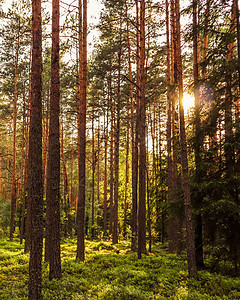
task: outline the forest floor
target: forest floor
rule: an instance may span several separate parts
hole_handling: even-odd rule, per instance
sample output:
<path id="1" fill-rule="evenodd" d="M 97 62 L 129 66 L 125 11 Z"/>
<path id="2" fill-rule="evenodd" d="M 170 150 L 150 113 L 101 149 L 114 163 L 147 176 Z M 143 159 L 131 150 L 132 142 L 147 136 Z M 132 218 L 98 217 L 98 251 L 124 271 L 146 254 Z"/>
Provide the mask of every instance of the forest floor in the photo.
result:
<path id="1" fill-rule="evenodd" d="M 101 241 L 86 241 L 86 259 L 84 263 L 79 262 L 75 260 L 76 250 L 76 239 L 69 239 L 61 242 L 62 264 L 62 279 L 49 281 L 48 278 L 48 266 L 45 262 L 43 265 L 43 300 L 74 299 L 147 299 L 190 299 L 194 300 L 201 299 L 240 299 L 240 278 L 227 276 L 220 273 L 212 272 L 206 270 L 198 272 L 198 277 L 195 279 L 189 279 L 187 273 L 187 268 L 186 257 L 168 254 L 161 245 L 155 245 L 152 253 L 148 255 L 144 255 L 141 261 L 137 259 L 137 254 L 130 251 L 130 244 L 124 241 L 117 245 L 113 245 L 109 242 Z M 0 239 L 0 300 L 11 299 L 27 299 L 28 291 L 28 268 L 29 254 L 25 254 L 22 246 L 17 238 L 12 242 L 6 239 Z"/>

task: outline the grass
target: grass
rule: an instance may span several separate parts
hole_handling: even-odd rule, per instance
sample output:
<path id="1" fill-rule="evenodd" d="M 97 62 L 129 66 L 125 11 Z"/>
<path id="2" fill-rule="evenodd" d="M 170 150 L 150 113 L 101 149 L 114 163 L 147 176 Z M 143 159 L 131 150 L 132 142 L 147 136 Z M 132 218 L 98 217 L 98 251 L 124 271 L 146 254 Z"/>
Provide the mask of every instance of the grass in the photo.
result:
<path id="1" fill-rule="evenodd" d="M 61 244 L 62 262 L 62 270 L 63 276 L 61 280 L 48 281 L 48 265 L 43 262 L 43 300 L 73 299 L 71 300 L 81 299 L 171 299 L 175 300 L 180 299 L 190 299 L 194 300 L 201 299 L 240 299 L 240 278 L 235 278 L 205 271 L 198 272 L 198 278 L 189 280 L 187 273 L 187 264 L 184 256 L 179 256 L 168 254 L 158 245 L 154 247 L 154 254 L 144 255 L 142 260 L 138 260 L 136 254 L 129 251 L 130 246 L 128 242 L 123 242 L 117 245 L 113 245 L 109 242 L 97 241 L 99 242 L 86 241 L 86 261 L 83 263 L 76 261 L 75 257 L 76 251 L 76 240 L 67 240 Z M 29 254 L 24 254 L 23 246 L 19 245 L 19 240 L 15 239 L 12 243 L 3 238 L 0 242 L 0 299 L 27 299 L 28 291 L 28 266 Z"/>

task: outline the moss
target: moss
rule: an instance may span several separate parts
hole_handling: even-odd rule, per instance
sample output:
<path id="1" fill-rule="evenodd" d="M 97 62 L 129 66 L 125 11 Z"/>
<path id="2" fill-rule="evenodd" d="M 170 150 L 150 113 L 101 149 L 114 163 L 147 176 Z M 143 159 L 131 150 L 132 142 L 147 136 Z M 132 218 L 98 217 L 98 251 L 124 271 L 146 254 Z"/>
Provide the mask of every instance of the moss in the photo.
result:
<path id="1" fill-rule="evenodd" d="M 114 245 L 107 241 L 86 241 L 86 261 L 83 263 L 76 260 L 76 240 L 66 240 L 61 242 L 62 256 L 62 279 L 49 281 L 48 276 L 49 265 L 45 263 L 43 265 L 43 299 L 49 300 L 68 299 L 167 299 L 209 300 L 210 299 L 230 299 L 234 300 L 240 298 L 240 279 L 206 271 L 202 271 L 198 273 L 198 278 L 189 280 L 187 272 L 187 265 L 185 257 L 175 255 L 167 254 L 163 248 L 154 246 L 154 252 L 150 255 L 143 255 L 143 260 L 138 260 L 136 253 L 131 253 L 129 242 L 123 242 L 122 244 Z M 29 255 L 23 253 L 23 246 L 19 244 L 18 239 L 11 242 L 7 240 L 0 240 L 0 299 L 27 299 L 28 291 L 28 263 Z"/>

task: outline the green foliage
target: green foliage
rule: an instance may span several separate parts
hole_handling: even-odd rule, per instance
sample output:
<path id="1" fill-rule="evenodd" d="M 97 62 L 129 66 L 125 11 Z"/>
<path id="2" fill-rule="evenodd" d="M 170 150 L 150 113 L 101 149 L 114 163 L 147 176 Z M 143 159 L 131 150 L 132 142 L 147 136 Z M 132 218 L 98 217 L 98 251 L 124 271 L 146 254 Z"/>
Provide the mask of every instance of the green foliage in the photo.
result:
<path id="1" fill-rule="evenodd" d="M 138 260 L 136 254 L 130 251 L 130 245 L 127 241 L 117 245 L 113 245 L 107 241 L 97 241 L 99 242 L 86 241 L 86 259 L 85 263 L 79 262 L 75 259 L 76 251 L 76 240 L 70 239 L 61 243 L 62 257 L 62 264 L 63 276 L 61 280 L 55 280 L 49 281 L 48 276 L 48 264 L 43 264 L 43 300 L 60 299 L 173 299 L 201 299 L 227 299 L 239 299 L 240 293 L 240 279 L 208 272 L 209 271 L 200 271 L 197 278 L 189 280 L 187 273 L 187 264 L 184 256 L 171 255 L 165 253 L 164 248 L 159 245 L 154 245 L 153 250 L 154 254 L 144 256 L 142 260 Z M 18 239 L 12 242 L 2 239 L 0 242 L 0 299 L 27 299 L 28 291 L 28 265 L 29 255 L 23 253 L 23 246 L 18 244 Z"/>
<path id="2" fill-rule="evenodd" d="M 6 235 L 10 222 L 10 211 L 11 205 L 10 201 L 6 201 L 8 202 L 4 202 L 0 203 L 0 234 L 0 238 L 2 235 Z"/>

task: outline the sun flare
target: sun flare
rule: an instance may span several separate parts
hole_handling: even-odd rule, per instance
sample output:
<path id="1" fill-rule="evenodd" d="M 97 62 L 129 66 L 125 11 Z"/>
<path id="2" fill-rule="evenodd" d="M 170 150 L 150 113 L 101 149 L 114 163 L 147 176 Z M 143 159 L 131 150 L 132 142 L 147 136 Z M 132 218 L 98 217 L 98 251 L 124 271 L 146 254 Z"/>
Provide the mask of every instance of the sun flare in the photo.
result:
<path id="1" fill-rule="evenodd" d="M 184 94 L 183 97 L 183 103 L 184 111 L 187 112 L 192 108 L 194 107 L 194 96 L 190 94 Z"/>

